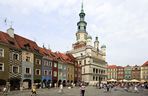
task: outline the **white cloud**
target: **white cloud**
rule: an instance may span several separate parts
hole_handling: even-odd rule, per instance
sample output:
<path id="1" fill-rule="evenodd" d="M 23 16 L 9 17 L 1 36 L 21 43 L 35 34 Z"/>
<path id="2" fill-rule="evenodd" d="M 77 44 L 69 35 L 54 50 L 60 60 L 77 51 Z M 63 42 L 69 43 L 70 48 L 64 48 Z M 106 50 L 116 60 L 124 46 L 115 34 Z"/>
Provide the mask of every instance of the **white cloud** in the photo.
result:
<path id="1" fill-rule="evenodd" d="M 109 63 L 119 64 L 134 64 L 134 63 L 138 64 L 144 62 L 147 58 L 148 52 L 145 51 L 148 49 L 148 41 L 148 34 L 147 36 L 148 29 L 147 24 L 148 26 L 148 0 L 84 0 L 84 10 L 86 14 L 86 20 L 88 24 L 87 29 L 88 33 L 94 38 L 95 36 L 99 36 L 100 43 L 103 44 L 105 43 L 107 46 L 107 59 Z M 4 14 L 4 18 L 6 16 L 11 17 L 15 17 L 17 29 L 15 29 L 21 32 L 19 33 L 25 35 L 28 37 L 32 38 L 36 37 L 37 40 L 40 44 L 45 43 L 49 44 L 50 42 L 51 47 L 55 50 L 65 50 L 71 47 L 71 43 L 75 40 L 75 33 L 77 30 L 76 22 L 77 23 L 79 19 L 78 15 L 80 11 L 81 1 L 79 0 L 20 0 L 0 0 L 0 14 Z M 135 54 L 141 54 L 138 56 Z"/>

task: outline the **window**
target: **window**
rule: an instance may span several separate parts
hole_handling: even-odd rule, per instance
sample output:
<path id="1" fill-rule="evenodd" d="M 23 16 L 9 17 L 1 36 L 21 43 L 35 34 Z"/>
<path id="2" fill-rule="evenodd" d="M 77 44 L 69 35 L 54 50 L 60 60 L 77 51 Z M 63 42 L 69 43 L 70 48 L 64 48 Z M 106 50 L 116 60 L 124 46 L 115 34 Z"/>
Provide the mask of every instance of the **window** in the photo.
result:
<path id="1" fill-rule="evenodd" d="M 95 80 L 95 76 L 93 76 L 93 82 Z"/>
<path id="2" fill-rule="evenodd" d="M 4 71 L 4 63 L 1 63 L 0 61 L 0 71 Z"/>
<path id="3" fill-rule="evenodd" d="M 0 48 L 0 57 L 4 57 L 4 49 Z"/>
<path id="4" fill-rule="evenodd" d="M 95 68 L 93 68 L 93 73 L 95 73 Z"/>
<path id="5" fill-rule="evenodd" d="M 52 62 L 50 61 L 48 62 L 50 67 L 52 67 Z"/>
<path id="6" fill-rule="evenodd" d="M 44 75 L 48 75 L 48 70 L 44 70 Z"/>
<path id="7" fill-rule="evenodd" d="M 84 60 L 84 66 L 86 64 L 86 60 Z"/>
<path id="8" fill-rule="evenodd" d="M 84 26 L 85 31 L 86 30 L 86 26 Z"/>
<path id="9" fill-rule="evenodd" d="M 40 69 L 36 69 L 36 75 L 40 75 L 41 73 Z"/>
<path id="10" fill-rule="evenodd" d="M 13 60 L 19 60 L 19 54 L 17 53 L 13 53 Z"/>
<path id="11" fill-rule="evenodd" d="M 58 72 L 54 71 L 54 77 L 57 77 L 57 73 Z"/>
<path id="12" fill-rule="evenodd" d="M 80 66 L 81 65 L 81 61 L 79 61 Z"/>
<path id="13" fill-rule="evenodd" d="M 50 69 L 49 74 L 50 75 L 52 75 L 52 71 Z"/>
<path id="14" fill-rule="evenodd" d="M 46 59 L 44 62 L 44 66 L 48 66 L 48 61 Z"/>
<path id="15" fill-rule="evenodd" d="M 36 59 L 36 63 L 37 65 L 41 65 L 41 60 L 40 59 Z"/>
<path id="16" fill-rule="evenodd" d="M 26 56 L 26 61 L 29 62 L 31 61 L 29 56 Z"/>
<path id="17" fill-rule="evenodd" d="M 96 73 L 98 73 L 98 69 L 96 69 Z"/>
<path id="18" fill-rule="evenodd" d="M 57 63 L 54 63 L 54 67 L 57 67 Z"/>
<path id="19" fill-rule="evenodd" d="M 78 26 L 78 29 L 80 29 L 80 26 Z"/>
<path id="20" fill-rule="evenodd" d="M 26 68 L 26 73 L 31 74 L 31 68 Z"/>
<path id="21" fill-rule="evenodd" d="M 12 72 L 15 73 L 19 73 L 19 67 L 17 66 L 13 66 L 12 68 Z"/>

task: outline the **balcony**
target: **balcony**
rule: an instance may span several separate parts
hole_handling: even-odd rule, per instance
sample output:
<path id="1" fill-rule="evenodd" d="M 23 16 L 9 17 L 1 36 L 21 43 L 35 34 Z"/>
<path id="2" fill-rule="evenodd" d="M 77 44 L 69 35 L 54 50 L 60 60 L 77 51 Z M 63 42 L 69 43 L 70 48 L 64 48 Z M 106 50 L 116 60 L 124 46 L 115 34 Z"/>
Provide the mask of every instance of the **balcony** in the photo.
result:
<path id="1" fill-rule="evenodd" d="M 24 78 L 31 78 L 31 74 L 24 74 Z"/>

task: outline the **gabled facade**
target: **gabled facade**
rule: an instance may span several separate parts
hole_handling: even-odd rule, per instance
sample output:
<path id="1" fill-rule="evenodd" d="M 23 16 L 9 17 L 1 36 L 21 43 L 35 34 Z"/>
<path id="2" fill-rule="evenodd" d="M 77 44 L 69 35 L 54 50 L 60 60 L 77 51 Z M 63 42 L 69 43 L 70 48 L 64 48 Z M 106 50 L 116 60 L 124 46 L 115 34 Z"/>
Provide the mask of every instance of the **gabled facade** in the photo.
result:
<path id="1" fill-rule="evenodd" d="M 141 79 L 140 76 L 141 78 L 140 74 L 140 70 L 141 70 L 140 66 L 135 65 L 135 66 L 132 67 L 132 79 L 141 80 Z"/>
<path id="2" fill-rule="evenodd" d="M 57 56 L 58 64 L 58 87 L 62 82 L 64 86 L 66 86 L 67 78 L 66 79 L 67 75 L 67 65 L 65 61 L 63 59 L 61 55 L 63 53 L 57 52 L 55 52 L 56 58 Z"/>
<path id="3" fill-rule="evenodd" d="M 76 58 L 74 58 L 72 54 L 66 54 L 71 60 L 71 61 L 74 65 L 74 82 L 75 84 L 80 82 L 82 78 L 81 77 L 81 67 L 76 60 Z"/>
<path id="4" fill-rule="evenodd" d="M 148 61 L 146 61 L 141 67 L 141 80 L 144 80 L 148 82 Z"/>
<path id="5" fill-rule="evenodd" d="M 40 82 L 41 84 L 42 78 L 42 73 L 41 75 L 42 71 L 42 56 L 39 51 L 39 50 L 35 52 L 34 53 L 34 83 L 38 84 L 39 85 Z M 38 86 L 38 87 L 39 87 L 39 86 Z"/>
<path id="6" fill-rule="evenodd" d="M 52 84 L 52 64 L 53 60 L 50 55 L 50 51 L 52 50 L 49 50 L 43 47 L 44 48 L 40 48 L 40 52 L 43 56 L 42 61 L 41 73 L 42 71 L 41 76 L 42 74 L 42 80 L 41 78 L 42 82 L 42 87 L 48 87 L 51 82 Z"/>
<path id="7" fill-rule="evenodd" d="M 124 78 L 124 67 L 120 66 L 117 66 L 117 80 L 123 80 Z"/>
<path id="8" fill-rule="evenodd" d="M 128 65 L 124 67 L 124 79 L 129 80 L 133 79 L 132 78 L 132 67 Z"/>
<path id="9" fill-rule="evenodd" d="M 34 82 L 34 52 L 38 51 L 39 49 L 36 43 L 35 42 L 25 38 L 18 35 L 15 35 L 15 40 L 16 40 L 18 44 L 21 49 L 22 53 L 22 84 L 23 88 L 31 88 L 31 87 Z"/>
<path id="10" fill-rule="evenodd" d="M 7 74 L 8 72 L 8 75 L 3 75 L 5 76 L 9 76 L 7 77 L 7 81 L 9 81 L 10 85 L 10 90 L 12 90 L 19 89 L 20 87 L 21 79 L 22 67 L 21 63 L 22 59 L 21 56 L 21 51 L 14 37 L 15 37 L 14 30 L 13 28 L 9 28 L 7 31 L 7 33 L 1 32 L 0 33 L 1 44 L 7 47 L 8 50 L 7 51 L 2 48 L 1 47 L 1 52 L 3 56 L 3 57 L 7 57 L 7 63 L 4 64 L 6 65 L 2 67 L 6 67 L 9 69 L 3 74 Z M 5 55 L 5 50 L 7 53 Z M 6 70 L 6 68 L 3 69 Z"/>
<path id="11" fill-rule="evenodd" d="M 0 85 L 5 85 L 8 80 L 9 82 L 8 78 L 9 80 L 9 62 L 8 64 L 9 58 L 9 50 L 8 45 L 4 42 L 6 41 L 2 41 L 5 40 L 2 32 L 0 32 L 0 83 L 1 81 Z"/>
<path id="12" fill-rule="evenodd" d="M 115 65 L 108 65 L 107 68 L 108 80 L 113 79 L 117 80 L 117 66 Z"/>
<path id="13" fill-rule="evenodd" d="M 53 58 L 52 63 L 52 84 L 54 87 L 55 82 L 57 85 L 58 81 L 58 62 L 56 54 L 53 52 L 50 53 L 50 54 L 52 57 Z"/>

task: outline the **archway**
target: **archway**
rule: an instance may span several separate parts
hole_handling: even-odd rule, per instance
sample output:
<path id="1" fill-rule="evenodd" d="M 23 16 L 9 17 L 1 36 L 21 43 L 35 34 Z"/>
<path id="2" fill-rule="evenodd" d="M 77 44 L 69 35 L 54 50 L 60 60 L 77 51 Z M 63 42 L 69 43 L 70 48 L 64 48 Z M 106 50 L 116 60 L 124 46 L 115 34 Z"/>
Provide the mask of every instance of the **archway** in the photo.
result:
<path id="1" fill-rule="evenodd" d="M 42 86 L 43 88 L 47 87 L 47 80 L 45 78 L 42 82 Z"/>
<path id="2" fill-rule="evenodd" d="M 66 84 L 66 80 L 63 80 L 63 85 L 65 88 Z"/>
<path id="3" fill-rule="evenodd" d="M 18 78 L 10 78 L 10 90 L 19 90 L 20 88 L 20 81 L 22 81 Z"/>
<path id="4" fill-rule="evenodd" d="M 40 88 L 41 84 L 39 83 L 41 83 L 41 79 L 35 79 L 34 82 L 37 88 Z"/>
<path id="5" fill-rule="evenodd" d="M 62 80 L 59 80 L 58 83 L 58 88 L 62 82 Z"/>
<path id="6" fill-rule="evenodd" d="M 23 82 L 23 88 L 26 89 L 30 89 L 31 87 L 31 80 L 29 79 L 24 79 Z"/>
<path id="7" fill-rule="evenodd" d="M 0 86 L 5 85 L 6 85 L 6 80 L 2 79 L 0 79 Z"/>

